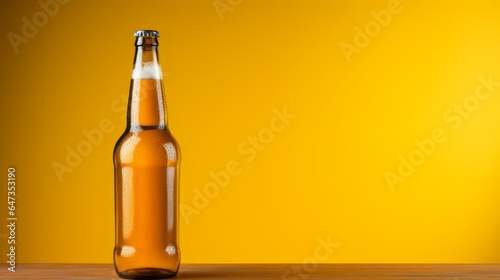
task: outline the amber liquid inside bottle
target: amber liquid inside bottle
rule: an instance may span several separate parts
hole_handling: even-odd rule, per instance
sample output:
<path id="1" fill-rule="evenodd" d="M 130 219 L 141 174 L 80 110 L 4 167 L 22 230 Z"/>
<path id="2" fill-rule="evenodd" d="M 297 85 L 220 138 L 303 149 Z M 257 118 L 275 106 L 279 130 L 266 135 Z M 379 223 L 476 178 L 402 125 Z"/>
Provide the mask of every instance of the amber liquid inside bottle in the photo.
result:
<path id="1" fill-rule="evenodd" d="M 163 94 L 163 89 L 156 47 L 145 44 L 137 46 L 133 78 L 131 82 L 127 122 L 127 128 L 116 144 L 114 152 L 115 176 L 115 238 L 114 263 L 117 274 L 122 278 L 137 279 L 153 279 L 174 277 L 177 273 L 180 262 L 180 254 L 178 244 L 178 217 L 179 171 L 180 154 L 178 145 L 168 129 Z M 151 42 L 151 40 L 143 40 L 141 42 Z"/>

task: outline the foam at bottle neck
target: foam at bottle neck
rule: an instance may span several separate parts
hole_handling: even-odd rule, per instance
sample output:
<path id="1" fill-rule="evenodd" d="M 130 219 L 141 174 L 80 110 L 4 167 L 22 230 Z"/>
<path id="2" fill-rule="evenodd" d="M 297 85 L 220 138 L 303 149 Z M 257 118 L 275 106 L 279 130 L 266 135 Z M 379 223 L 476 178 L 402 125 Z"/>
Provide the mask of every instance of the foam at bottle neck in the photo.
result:
<path id="1" fill-rule="evenodd" d="M 162 73 L 161 68 L 159 64 L 155 62 L 148 62 L 146 63 L 140 63 L 136 64 L 133 70 L 132 75 L 132 79 L 162 79 Z"/>

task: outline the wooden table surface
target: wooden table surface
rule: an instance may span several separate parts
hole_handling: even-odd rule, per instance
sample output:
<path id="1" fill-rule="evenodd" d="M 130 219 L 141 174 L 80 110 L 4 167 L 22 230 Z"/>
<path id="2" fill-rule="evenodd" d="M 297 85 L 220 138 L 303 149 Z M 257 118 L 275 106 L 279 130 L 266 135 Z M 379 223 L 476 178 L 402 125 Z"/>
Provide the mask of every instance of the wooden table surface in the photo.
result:
<path id="1" fill-rule="evenodd" d="M 326 279 L 352 280 L 356 279 L 403 280 L 461 280 L 500 279 L 500 265 L 492 264 L 483 265 L 431 264 L 323 264 L 306 266 L 302 264 L 182 264 L 177 279 L 288 279 L 293 280 Z M 15 273 L 6 271 L 8 266 L 1 264 L 0 279 L 57 279 L 86 280 L 99 279 L 103 280 L 120 279 L 116 275 L 112 264 L 17 264 Z"/>

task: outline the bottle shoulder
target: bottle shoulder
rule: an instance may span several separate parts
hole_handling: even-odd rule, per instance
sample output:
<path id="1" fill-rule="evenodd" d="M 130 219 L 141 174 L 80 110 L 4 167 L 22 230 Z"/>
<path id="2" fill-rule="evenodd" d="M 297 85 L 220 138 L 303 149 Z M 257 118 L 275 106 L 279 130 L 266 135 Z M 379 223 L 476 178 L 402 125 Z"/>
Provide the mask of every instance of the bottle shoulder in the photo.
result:
<path id="1" fill-rule="evenodd" d="M 130 141 L 139 141 L 144 143 L 153 144 L 171 143 L 179 146 L 175 138 L 172 134 L 168 129 L 146 129 L 148 130 L 130 131 L 125 131 L 116 142 L 116 146 L 119 146 L 125 142 Z"/>
<path id="2" fill-rule="evenodd" d="M 134 160 L 139 160 L 162 161 L 167 160 L 170 162 L 178 162 L 180 159 L 180 151 L 178 143 L 168 130 L 143 130 L 136 132 L 124 132 L 117 142 L 114 149 L 114 157 L 116 161 L 124 163 Z"/>

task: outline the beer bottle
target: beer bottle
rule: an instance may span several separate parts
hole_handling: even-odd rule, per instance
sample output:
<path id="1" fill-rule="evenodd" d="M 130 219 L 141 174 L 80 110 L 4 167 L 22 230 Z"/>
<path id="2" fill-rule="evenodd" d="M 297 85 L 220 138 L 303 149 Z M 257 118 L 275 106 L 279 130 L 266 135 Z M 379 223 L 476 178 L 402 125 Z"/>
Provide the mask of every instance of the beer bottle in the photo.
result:
<path id="1" fill-rule="evenodd" d="M 180 264 L 180 254 L 178 244 L 179 168 L 180 156 L 179 145 L 168 130 L 166 107 L 163 92 L 162 74 L 158 54 L 158 32 L 153 30 L 141 30 L 135 32 L 135 44 L 136 48 L 129 94 L 126 130 L 116 143 L 114 150 L 115 186 L 115 236 L 114 263 L 117 274 L 123 278 L 168 278 L 176 275 Z"/>

